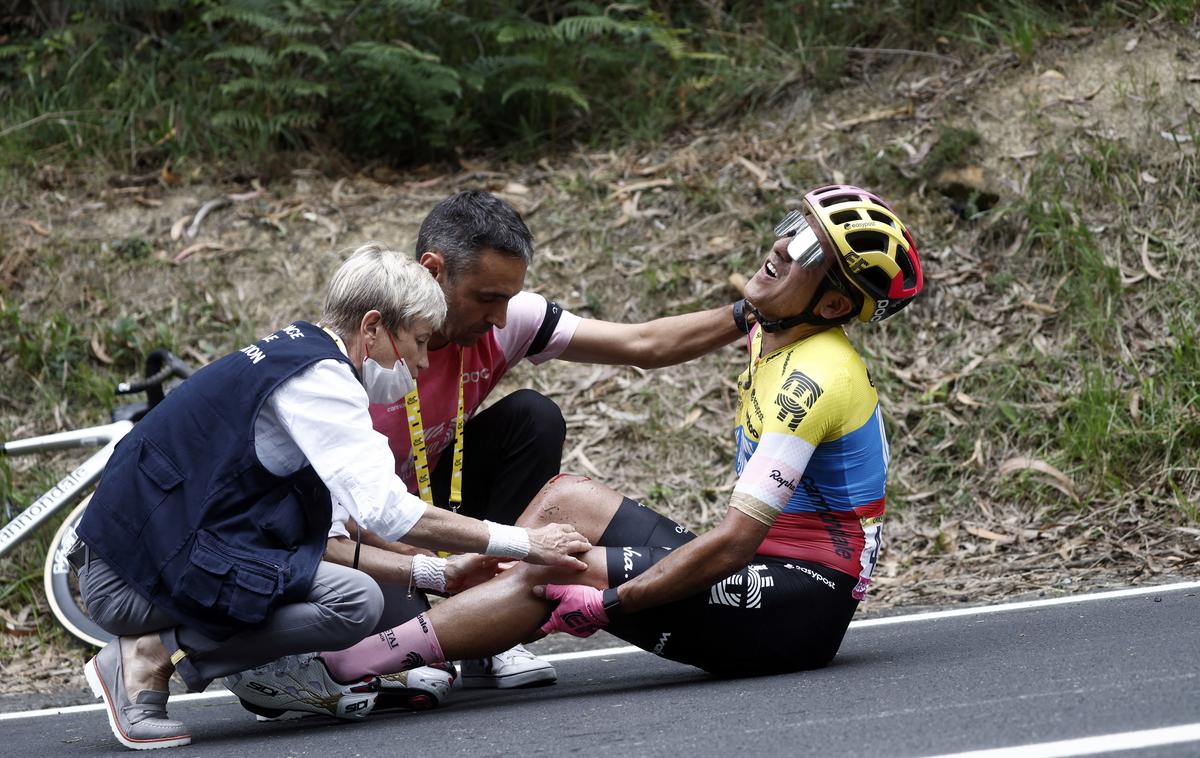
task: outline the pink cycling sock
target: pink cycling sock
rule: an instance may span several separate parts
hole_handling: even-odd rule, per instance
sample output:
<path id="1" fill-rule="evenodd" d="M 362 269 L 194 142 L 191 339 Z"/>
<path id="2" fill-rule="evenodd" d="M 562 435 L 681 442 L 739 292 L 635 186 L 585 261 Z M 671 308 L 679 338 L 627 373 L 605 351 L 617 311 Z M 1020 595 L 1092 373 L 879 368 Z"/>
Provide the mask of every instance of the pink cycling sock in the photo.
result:
<path id="1" fill-rule="evenodd" d="M 422 613 L 408 622 L 368 638 L 343 651 L 321 653 L 333 679 L 343 682 L 351 682 L 368 675 L 391 674 L 445 660 L 444 656 L 431 622 Z"/>

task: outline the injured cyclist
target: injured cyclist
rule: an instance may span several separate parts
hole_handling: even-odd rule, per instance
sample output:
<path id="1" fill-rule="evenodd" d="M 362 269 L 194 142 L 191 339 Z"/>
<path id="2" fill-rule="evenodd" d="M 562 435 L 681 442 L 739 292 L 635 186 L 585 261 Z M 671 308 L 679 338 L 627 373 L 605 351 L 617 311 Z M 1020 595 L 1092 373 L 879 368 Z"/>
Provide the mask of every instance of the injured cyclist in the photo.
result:
<path id="1" fill-rule="evenodd" d="M 581 556 L 589 568 L 583 573 L 522 565 L 446 600 L 412 620 L 344 650 L 328 652 L 304 665 L 320 665 L 341 682 L 393 673 L 432 662 L 484 656 L 556 630 L 586 637 L 601 627 L 645 650 L 722 675 L 774 673 L 824 666 L 835 656 L 854 612 L 867 591 L 880 551 L 889 453 L 878 396 L 864 364 L 841 326 L 850 321 L 877 322 L 894 314 L 914 300 L 923 284 L 917 249 L 905 225 L 882 199 L 857 187 L 838 185 L 815 189 L 776 229 L 777 238 L 763 265 L 747 285 L 745 307 L 758 322 L 748 331 L 749 367 L 739 376 L 739 402 L 734 425 L 734 463 L 738 478 L 724 520 L 700 536 L 632 500 L 591 480 L 563 475 L 546 485 L 516 523 L 530 528 L 552 520 L 570 523 L 596 546 Z M 267 708 L 281 705 L 260 693 L 277 683 L 268 669 L 244 674 L 240 694 Z M 735 319 L 745 325 L 744 313 L 735 309 Z"/>

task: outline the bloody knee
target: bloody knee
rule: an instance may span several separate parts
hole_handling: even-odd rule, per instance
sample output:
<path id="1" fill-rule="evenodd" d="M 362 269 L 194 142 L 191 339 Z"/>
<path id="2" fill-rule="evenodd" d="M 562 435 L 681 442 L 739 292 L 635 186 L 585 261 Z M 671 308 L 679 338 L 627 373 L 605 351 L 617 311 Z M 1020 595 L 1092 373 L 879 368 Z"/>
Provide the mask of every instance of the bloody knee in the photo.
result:
<path id="1" fill-rule="evenodd" d="M 571 517 L 582 502 L 586 502 L 583 498 L 590 489 L 591 479 L 583 476 L 565 473 L 561 473 L 550 479 L 542 488 L 530 504 L 527 517 L 531 519 L 530 524 L 568 523 L 572 521 Z"/>

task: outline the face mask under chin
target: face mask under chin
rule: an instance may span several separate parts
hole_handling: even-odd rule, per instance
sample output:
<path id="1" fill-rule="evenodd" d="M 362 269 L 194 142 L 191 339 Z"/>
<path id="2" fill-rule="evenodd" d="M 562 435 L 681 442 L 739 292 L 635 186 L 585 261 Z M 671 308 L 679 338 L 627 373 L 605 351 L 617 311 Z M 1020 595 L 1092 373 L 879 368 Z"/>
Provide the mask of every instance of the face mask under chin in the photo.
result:
<path id="1" fill-rule="evenodd" d="M 416 387 L 416 383 L 403 359 L 399 357 L 399 352 L 389 333 L 388 338 L 397 357 L 394 366 L 388 370 L 368 355 L 364 361 L 362 369 L 363 385 L 371 404 L 389 405 L 399 402 Z"/>
<path id="2" fill-rule="evenodd" d="M 371 403 L 389 405 L 401 401 L 417 384 L 404 361 L 399 358 L 392 369 L 385 368 L 373 359 L 368 357 L 364 360 L 362 372 L 364 388 Z"/>

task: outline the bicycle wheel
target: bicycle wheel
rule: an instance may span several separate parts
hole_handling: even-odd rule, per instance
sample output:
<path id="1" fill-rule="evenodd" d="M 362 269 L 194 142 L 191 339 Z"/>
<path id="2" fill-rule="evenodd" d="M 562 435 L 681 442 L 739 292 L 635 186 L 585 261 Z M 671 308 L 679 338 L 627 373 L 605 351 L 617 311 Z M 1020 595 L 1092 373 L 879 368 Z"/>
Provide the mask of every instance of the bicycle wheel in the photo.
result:
<path id="1" fill-rule="evenodd" d="M 72 511 L 56 532 L 49 546 L 44 573 L 44 580 L 47 599 L 51 609 L 57 619 L 68 632 L 80 640 L 96 647 L 102 647 L 115 637 L 104 630 L 91 620 L 81 596 L 76 578 L 67 561 L 67 556 L 76 541 L 75 528 L 81 519 L 91 496 L 89 493 Z"/>

